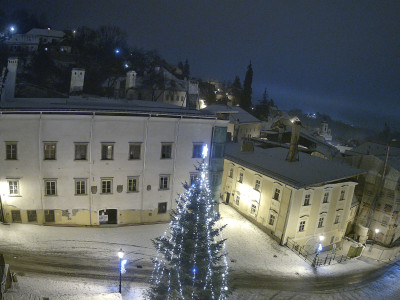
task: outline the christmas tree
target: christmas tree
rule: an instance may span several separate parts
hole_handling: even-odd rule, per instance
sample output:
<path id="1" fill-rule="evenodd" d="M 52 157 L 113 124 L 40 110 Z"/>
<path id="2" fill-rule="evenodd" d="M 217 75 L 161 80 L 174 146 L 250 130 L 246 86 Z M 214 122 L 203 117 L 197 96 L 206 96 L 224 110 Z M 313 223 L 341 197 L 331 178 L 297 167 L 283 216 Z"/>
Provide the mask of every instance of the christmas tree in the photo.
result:
<path id="1" fill-rule="evenodd" d="M 221 238 L 222 229 L 226 226 L 218 227 L 219 213 L 214 209 L 215 203 L 209 186 L 208 175 L 208 168 L 205 159 L 207 155 L 207 145 L 203 150 L 203 159 L 197 168 L 200 174 L 192 185 L 184 184 L 186 192 L 178 197 L 176 210 L 171 211 L 171 219 L 169 228 L 163 236 L 153 240 L 158 253 L 157 257 L 154 261 L 154 270 L 150 281 L 151 287 L 148 296 L 152 299 L 226 299 L 230 292 L 228 288 L 228 268 L 225 247 L 225 239 Z"/>

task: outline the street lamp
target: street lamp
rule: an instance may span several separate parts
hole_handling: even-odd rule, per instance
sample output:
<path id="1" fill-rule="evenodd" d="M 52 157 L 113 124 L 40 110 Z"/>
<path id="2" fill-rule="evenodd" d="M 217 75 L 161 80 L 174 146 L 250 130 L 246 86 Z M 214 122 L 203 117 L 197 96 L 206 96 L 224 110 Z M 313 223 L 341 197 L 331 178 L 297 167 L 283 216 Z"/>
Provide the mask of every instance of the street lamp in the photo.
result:
<path id="1" fill-rule="evenodd" d="M 124 257 L 124 253 L 122 249 L 123 248 L 121 248 L 118 253 L 118 256 L 120 260 L 119 263 L 119 293 L 121 293 L 121 286 L 122 264 L 122 258 Z"/>
<path id="2" fill-rule="evenodd" d="M 379 232 L 380 231 L 377 227 L 375 230 L 374 241 L 376 244 L 376 236 Z"/>

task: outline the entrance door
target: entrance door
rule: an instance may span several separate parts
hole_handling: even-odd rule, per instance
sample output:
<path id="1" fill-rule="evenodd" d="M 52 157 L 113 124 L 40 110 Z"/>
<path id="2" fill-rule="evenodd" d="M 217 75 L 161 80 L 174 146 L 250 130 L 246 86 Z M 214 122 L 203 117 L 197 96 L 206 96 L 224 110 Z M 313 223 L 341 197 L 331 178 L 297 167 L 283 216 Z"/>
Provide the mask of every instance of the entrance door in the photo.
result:
<path id="1" fill-rule="evenodd" d="M 105 210 L 99 210 L 99 221 L 100 225 L 103 224 L 117 224 L 117 209 L 107 209 Z"/>
<path id="2" fill-rule="evenodd" d="M 229 204 L 230 195 L 231 194 L 227 192 L 226 195 L 226 204 Z"/>

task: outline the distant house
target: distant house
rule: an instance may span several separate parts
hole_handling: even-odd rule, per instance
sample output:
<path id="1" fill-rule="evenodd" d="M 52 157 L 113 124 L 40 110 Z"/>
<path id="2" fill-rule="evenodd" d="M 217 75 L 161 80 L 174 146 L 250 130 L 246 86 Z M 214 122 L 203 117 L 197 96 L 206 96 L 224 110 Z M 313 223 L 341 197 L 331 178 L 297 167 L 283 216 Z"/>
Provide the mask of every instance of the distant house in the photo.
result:
<path id="1" fill-rule="evenodd" d="M 66 34 L 62 31 L 47 29 L 34 28 L 26 33 L 22 34 L 13 34 L 10 39 L 6 40 L 6 44 L 12 53 L 33 53 L 37 51 L 40 43 L 41 45 L 49 44 L 55 44 L 61 42 L 65 35 Z"/>
<path id="2" fill-rule="evenodd" d="M 253 137 L 260 137 L 261 127 L 261 121 L 243 109 L 238 106 L 230 106 L 218 104 L 215 104 L 205 107 L 203 111 L 211 112 L 216 114 L 218 119 L 225 120 L 229 120 L 228 129 L 227 129 L 230 141 L 239 141 L 244 138 Z"/>
<path id="3" fill-rule="evenodd" d="M 367 172 L 361 177 L 360 184 L 356 189 L 356 193 L 361 201 L 360 207 L 356 222 L 358 225 L 366 228 L 368 233 L 368 238 L 376 241 L 386 246 L 392 246 L 400 237 L 400 220 L 399 216 L 400 206 L 400 148 L 390 147 L 384 145 L 368 142 L 345 152 L 347 157 L 346 160 L 352 166 L 365 170 Z M 363 242 L 366 238 L 360 231 L 356 231 L 356 238 L 360 238 Z"/>
<path id="4" fill-rule="evenodd" d="M 244 147 L 237 143 L 226 144 L 226 149 L 221 191 L 224 202 L 230 205 L 267 232 L 284 246 L 289 239 L 310 252 L 314 252 L 320 242 L 324 248 L 329 249 L 332 245 L 341 241 L 352 221 L 351 215 L 354 189 L 357 184 L 355 180 L 363 171 L 346 165 L 299 152 L 299 161 L 287 161 L 288 150 L 283 148 L 272 148 L 264 149 L 258 146 Z"/>

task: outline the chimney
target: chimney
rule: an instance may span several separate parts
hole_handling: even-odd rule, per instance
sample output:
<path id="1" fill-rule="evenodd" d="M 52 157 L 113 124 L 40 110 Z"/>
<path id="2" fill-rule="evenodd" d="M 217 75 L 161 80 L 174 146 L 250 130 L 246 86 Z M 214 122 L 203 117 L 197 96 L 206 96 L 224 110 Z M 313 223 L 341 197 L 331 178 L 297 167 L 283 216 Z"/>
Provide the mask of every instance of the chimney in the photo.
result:
<path id="1" fill-rule="evenodd" d="M 16 79 L 18 63 L 18 58 L 14 57 L 8 59 L 7 73 L 6 75 L 3 92 L 2 93 L 2 100 L 13 99 L 15 98 L 15 93 Z"/>
<path id="2" fill-rule="evenodd" d="M 299 160 L 298 147 L 298 143 L 301 127 L 301 123 L 298 119 L 293 122 L 291 133 L 291 138 L 289 150 L 286 160 L 290 162 L 298 161 Z"/>
<path id="3" fill-rule="evenodd" d="M 241 147 L 241 152 L 254 152 L 254 145 L 253 141 L 249 140 L 251 139 L 244 138 L 246 139 L 243 139 Z"/>
<path id="4" fill-rule="evenodd" d="M 127 72 L 126 77 L 125 91 L 129 91 L 128 90 L 136 87 L 136 77 L 137 73 L 136 72 L 132 70 L 132 71 Z"/>
<path id="5" fill-rule="evenodd" d="M 77 68 L 73 68 L 71 73 L 71 77 L 70 94 L 76 94 L 74 95 L 80 94 L 83 92 L 84 80 L 85 73 L 85 69 Z"/>

